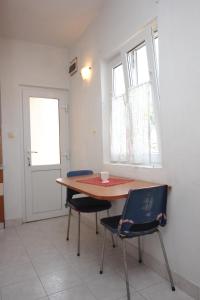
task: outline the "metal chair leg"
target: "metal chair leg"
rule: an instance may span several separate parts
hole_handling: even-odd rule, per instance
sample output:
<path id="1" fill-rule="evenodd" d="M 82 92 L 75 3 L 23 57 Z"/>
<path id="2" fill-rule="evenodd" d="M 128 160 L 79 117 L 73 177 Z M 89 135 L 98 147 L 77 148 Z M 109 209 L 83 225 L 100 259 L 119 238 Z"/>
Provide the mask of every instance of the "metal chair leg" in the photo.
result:
<path id="1" fill-rule="evenodd" d="M 161 233 L 158 229 L 157 231 L 161 245 L 165 261 L 168 274 L 170 280 L 171 286 L 172 291 L 175 291 L 175 287 L 172 275 L 169 264 L 166 252 L 164 245 L 164 244 Z"/>
<path id="2" fill-rule="evenodd" d="M 71 206 L 69 209 L 68 221 L 67 234 L 66 240 L 68 241 L 69 239 L 69 233 L 70 227 L 71 213 Z"/>
<path id="3" fill-rule="evenodd" d="M 111 232 L 112 244 L 114 249 L 116 247 L 115 242 L 115 240 L 113 234 Z M 110 215 L 109 210 L 107 210 L 107 215 L 109 218 Z"/>
<path id="4" fill-rule="evenodd" d="M 128 274 L 127 260 L 126 255 L 126 244 L 125 239 L 122 239 L 123 255 L 124 266 L 125 276 L 126 283 L 127 295 L 127 300 L 131 300 L 130 293 L 129 283 Z"/>
<path id="5" fill-rule="evenodd" d="M 138 259 L 139 263 L 142 263 L 142 258 L 141 245 L 141 238 L 139 235 L 138 240 Z"/>
<path id="6" fill-rule="evenodd" d="M 77 252 L 77 256 L 80 256 L 80 212 L 78 212 L 78 239 Z"/>
<path id="7" fill-rule="evenodd" d="M 106 229 L 104 226 L 104 236 L 103 241 L 102 252 L 101 257 L 100 272 L 98 273 L 102 274 L 103 272 L 104 257 L 105 250 L 106 236 Z"/>
<path id="8" fill-rule="evenodd" d="M 96 211 L 95 215 L 96 223 L 96 234 L 100 233 L 98 231 L 98 215 Z"/>

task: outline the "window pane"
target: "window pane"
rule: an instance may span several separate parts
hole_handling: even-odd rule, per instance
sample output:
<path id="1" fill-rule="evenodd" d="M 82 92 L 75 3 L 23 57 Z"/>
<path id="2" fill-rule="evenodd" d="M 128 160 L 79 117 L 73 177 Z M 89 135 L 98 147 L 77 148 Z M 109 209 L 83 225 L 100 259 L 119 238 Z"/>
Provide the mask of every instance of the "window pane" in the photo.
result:
<path id="1" fill-rule="evenodd" d="M 113 93 L 115 97 L 117 97 L 123 95 L 125 92 L 125 85 L 124 78 L 123 67 L 121 63 L 120 65 L 114 68 L 113 69 Z"/>
<path id="2" fill-rule="evenodd" d="M 150 82 L 148 61 L 147 54 L 147 49 L 145 43 L 140 44 L 140 45 L 128 52 L 127 56 L 129 81 L 130 86 L 128 95 L 130 124 L 129 132 L 131 132 L 131 136 L 129 137 L 132 142 L 129 148 L 130 154 L 129 152 L 130 161 L 137 164 L 145 165 L 149 165 L 154 164 L 159 162 L 160 155 L 159 152 L 158 138 L 153 104 L 153 100 L 152 87 Z"/>
<path id="3" fill-rule="evenodd" d="M 128 54 L 127 59 L 128 65 L 128 69 L 129 83 L 130 87 L 138 86 L 137 85 L 137 62 L 136 51 L 130 51 Z"/>
<path id="4" fill-rule="evenodd" d="M 39 98 L 31 97 L 29 98 L 30 110 L 30 123 L 31 145 L 31 161 L 33 166 L 42 165 L 49 165 L 60 164 L 60 152 L 59 129 L 59 116 L 58 99 Z"/>
<path id="5" fill-rule="evenodd" d="M 148 67 L 147 52 L 145 44 L 144 46 L 138 49 L 137 52 L 137 56 L 138 80 L 138 85 L 142 84 L 149 81 L 149 71 Z"/>
<path id="6" fill-rule="evenodd" d="M 128 52 L 127 61 L 128 61 L 129 81 L 130 87 L 135 87 L 149 81 L 149 70 L 148 66 L 147 53 L 146 46 L 143 42 L 143 44 L 132 50 Z"/>
<path id="7" fill-rule="evenodd" d="M 120 64 L 112 69 L 112 80 L 113 84 L 112 101 L 112 107 L 111 130 L 111 160 L 114 161 L 122 161 L 127 160 L 127 154 L 126 131 L 126 114 L 125 91 L 125 86 L 123 68 L 122 64 Z"/>
<path id="8" fill-rule="evenodd" d="M 130 115 L 131 125 L 130 123 L 132 134 L 132 139 L 133 141 L 130 156 L 131 154 L 131 159 L 134 163 L 141 164 L 149 164 L 149 112 L 150 92 L 150 88 L 148 84 L 129 90 L 130 111 Z"/>
<path id="9" fill-rule="evenodd" d="M 158 74 L 159 74 L 159 43 L 158 32 L 155 32 L 154 35 L 154 48 L 155 56 L 156 66 Z"/>
<path id="10" fill-rule="evenodd" d="M 151 162 L 153 162 L 155 164 L 160 164 L 161 162 L 161 158 L 159 149 L 158 136 L 157 127 L 156 129 L 155 114 L 153 108 L 152 98 L 151 98 L 149 114 L 149 121 L 150 139 L 150 147 L 151 153 L 150 158 L 151 156 Z"/>
<path id="11" fill-rule="evenodd" d="M 127 161 L 127 139 L 126 132 L 127 114 L 124 96 L 120 96 L 122 97 L 113 98 L 112 103 L 112 109 L 111 130 L 111 161 L 119 162 L 120 161 L 122 162 Z"/>

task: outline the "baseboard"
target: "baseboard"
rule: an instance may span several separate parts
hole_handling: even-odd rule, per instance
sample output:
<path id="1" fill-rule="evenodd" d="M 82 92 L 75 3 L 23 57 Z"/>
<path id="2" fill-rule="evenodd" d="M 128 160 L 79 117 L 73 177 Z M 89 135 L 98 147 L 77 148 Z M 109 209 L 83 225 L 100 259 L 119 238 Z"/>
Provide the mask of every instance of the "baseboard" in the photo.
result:
<path id="1" fill-rule="evenodd" d="M 194 299 L 196 300 L 200 300 L 200 287 L 199 287 L 175 272 L 171 272 L 176 286 Z M 149 254 L 144 251 L 143 252 L 143 263 L 154 271 L 162 277 L 168 280 L 168 275 L 166 271 L 166 266 Z M 138 257 L 138 248 L 132 243 L 128 241 L 127 244 L 127 253 L 131 256 L 137 259 Z M 90 227 L 94 226 L 94 218 L 89 218 L 91 217 L 84 214 L 82 214 L 82 222 L 86 225 Z M 102 233 L 102 229 L 100 226 L 99 231 L 100 235 Z M 120 248 L 120 243 L 118 243 L 118 244 Z"/>

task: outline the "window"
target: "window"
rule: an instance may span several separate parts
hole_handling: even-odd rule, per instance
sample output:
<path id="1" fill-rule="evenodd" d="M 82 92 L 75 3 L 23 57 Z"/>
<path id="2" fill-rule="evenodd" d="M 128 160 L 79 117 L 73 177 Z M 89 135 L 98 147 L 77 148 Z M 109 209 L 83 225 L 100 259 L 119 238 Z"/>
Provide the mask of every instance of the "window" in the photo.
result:
<path id="1" fill-rule="evenodd" d="M 122 49 L 120 62 L 117 65 L 114 61 L 110 70 L 112 77 L 112 95 L 110 121 L 111 126 L 110 135 L 110 161 L 114 163 L 119 163 L 140 165 L 153 166 L 160 165 L 161 159 L 159 137 L 158 110 L 158 88 L 157 84 L 158 60 L 158 34 L 152 35 L 153 30 L 146 30 L 141 35 L 129 43 Z"/>
<path id="2" fill-rule="evenodd" d="M 149 74 L 147 56 L 147 52 L 145 42 L 140 45 L 127 53 L 128 66 L 129 84 L 131 87 L 135 87 L 145 83 L 149 81 Z"/>
<path id="3" fill-rule="evenodd" d="M 127 136 L 126 119 L 127 115 L 126 106 L 125 86 L 123 68 L 122 64 L 115 66 L 112 70 L 112 105 L 111 128 L 111 154 L 112 160 L 127 161 Z"/>
<path id="4" fill-rule="evenodd" d="M 125 84 L 124 79 L 123 68 L 122 64 L 119 65 L 113 68 L 113 89 L 114 95 L 115 97 L 122 96 L 124 93 L 125 95 Z"/>

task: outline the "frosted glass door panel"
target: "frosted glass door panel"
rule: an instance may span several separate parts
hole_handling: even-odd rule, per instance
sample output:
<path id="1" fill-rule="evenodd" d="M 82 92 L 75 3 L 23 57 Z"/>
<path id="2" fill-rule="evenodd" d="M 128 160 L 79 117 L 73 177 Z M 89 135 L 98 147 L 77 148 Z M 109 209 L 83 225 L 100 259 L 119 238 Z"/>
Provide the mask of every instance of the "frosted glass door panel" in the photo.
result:
<path id="1" fill-rule="evenodd" d="M 58 99 L 38 98 L 34 97 L 30 97 L 30 122 L 31 144 L 31 166 L 48 165 L 55 165 L 60 164 L 60 152 L 59 129 L 59 112 Z"/>

